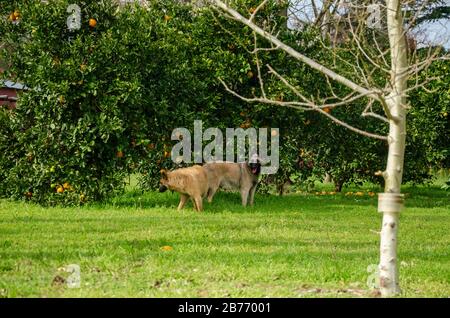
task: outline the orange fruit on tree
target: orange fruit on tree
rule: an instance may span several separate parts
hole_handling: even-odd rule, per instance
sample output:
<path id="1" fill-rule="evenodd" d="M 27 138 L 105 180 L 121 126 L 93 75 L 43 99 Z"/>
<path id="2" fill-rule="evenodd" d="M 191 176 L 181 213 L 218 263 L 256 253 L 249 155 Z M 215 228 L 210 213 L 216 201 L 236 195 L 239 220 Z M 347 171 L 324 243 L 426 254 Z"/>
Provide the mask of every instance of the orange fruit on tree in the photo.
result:
<path id="1" fill-rule="evenodd" d="M 89 19 L 89 25 L 91 28 L 95 28 L 97 24 L 97 22 L 94 18 L 90 18 L 92 19 Z"/>
<path id="2" fill-rule="evenodd" d="M 331 111 L 330 107 L 326 107 L 322 109 L 324 110 L 323 111 L 327 113 L 330 113 Z"/>
<path id="3" fill-rule="evenodd" d="M 66 190 L 71 188 L 71 185 L 67 182 L 66 181 L 63 185 L 63 188 L 66 189 Z"/>
<path id="4" fill-rule="evenodd" d="M 172 17 L 168 15 L 164 15 L 164 19 L 165 21 L 169 21 Z"/>
<path id="5" fill-rule="evenodd" d="M 60 185 L 58 185 L 56 190 L 58 194 L 59 193 L 63 193 L 64 191 L 64 187 Z"/>

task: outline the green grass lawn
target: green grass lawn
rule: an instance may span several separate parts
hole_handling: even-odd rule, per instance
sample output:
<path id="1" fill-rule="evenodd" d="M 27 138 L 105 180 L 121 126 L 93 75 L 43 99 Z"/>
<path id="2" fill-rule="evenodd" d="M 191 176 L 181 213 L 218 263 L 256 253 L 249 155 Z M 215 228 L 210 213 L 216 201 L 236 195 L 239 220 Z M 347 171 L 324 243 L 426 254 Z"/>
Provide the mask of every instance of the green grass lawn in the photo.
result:
<path id="1" fill-rule="evenodd" d="M 284 197 L 257 195 L 255 208 L 241 208 L 239 195 L 234 193 L 219 193 L 212 204 L 206 204 L 204 213 L 193 212 L 191 204 L 182 212 L 177 212 L 178 195 L 169 193 L 145 193 L 129 190 L 123 195 L 106 204 L 72 208 L 47 208 L 21 203 L 0 200 L 0 297 L 307 297 L 369 297 L 377 295 L 367 287 L 367 266 L 378 263 L 380 215 L 376 210 L 376 197 L 361 197 L 338 195 L 290 194 Z M 401 284 L 404 297 L 450 297 L 450 193 L 435 187 L 405 187 L 404 192 L 408 193 L 407 207 L 401 214 L 399 249 Z M 69 264 L 79 264 L 81 272 L 81 288 L 68 288 L 65 280 L 69 274 L 62 269 Z M 172 250 L 162 250 L 163 246 L 171 246 Z"/>

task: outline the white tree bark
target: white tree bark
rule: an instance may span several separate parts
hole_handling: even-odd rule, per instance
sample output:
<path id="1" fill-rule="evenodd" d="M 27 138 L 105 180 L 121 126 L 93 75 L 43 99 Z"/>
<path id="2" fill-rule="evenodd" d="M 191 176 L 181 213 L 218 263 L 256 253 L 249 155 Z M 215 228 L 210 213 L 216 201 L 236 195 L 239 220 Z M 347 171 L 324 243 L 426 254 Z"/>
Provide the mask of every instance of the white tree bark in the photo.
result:
<path id="1" fill-rule="evenodd" d="M 401 9 L 401 0 L 387 0 L 387 21 L 389 36 L 391 60 L 391 82 L 392 92 L 387 99 L 387 104 L 393 117 L 389 120 L 389 134 L 388 138 L 389 150 L 386 170 L 383 174 L 385 181 L 385 195 L 380 195 L 378 210 L 383 213 L 380 248 L 380 289 L 382 296 L 387 297 L 400 293 L 397 255 L 397 238 L 399 223 L 399 213 L 402 206 L 403 197 L 399 194 L 402 181 L 406 133 L 406 99 L 407 79 L 406 70 L 408 66 L 406 41 L 403 28 L 403 19 Z"/>

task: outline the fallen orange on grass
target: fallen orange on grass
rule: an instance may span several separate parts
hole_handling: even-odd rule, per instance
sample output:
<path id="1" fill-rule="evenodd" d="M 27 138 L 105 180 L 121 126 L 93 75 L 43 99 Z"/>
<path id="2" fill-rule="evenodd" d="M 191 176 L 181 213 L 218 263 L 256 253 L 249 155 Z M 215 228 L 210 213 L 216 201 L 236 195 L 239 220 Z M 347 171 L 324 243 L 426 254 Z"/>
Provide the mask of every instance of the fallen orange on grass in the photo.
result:
<path id="1" fill-rule="evenodd" d="M 161 250 L 164 251 L 172 251 L 173 249 L 173 247 L 169 246 L 165 246 L 161 247 Z"/>

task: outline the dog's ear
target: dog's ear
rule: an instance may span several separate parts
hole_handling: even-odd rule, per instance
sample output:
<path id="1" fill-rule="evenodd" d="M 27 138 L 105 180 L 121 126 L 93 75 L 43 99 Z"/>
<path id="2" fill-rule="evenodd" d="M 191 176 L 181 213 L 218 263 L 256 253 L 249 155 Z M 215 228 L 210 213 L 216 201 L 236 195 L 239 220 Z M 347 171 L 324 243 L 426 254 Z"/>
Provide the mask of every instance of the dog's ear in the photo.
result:
<path id="1" fill-rule="evenodd" d="M 168 171 L 165 169 L 161 169 L 160 172 L 162 178 L 166 180 L 168 179 Z"/>

